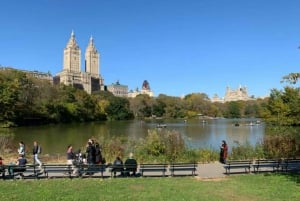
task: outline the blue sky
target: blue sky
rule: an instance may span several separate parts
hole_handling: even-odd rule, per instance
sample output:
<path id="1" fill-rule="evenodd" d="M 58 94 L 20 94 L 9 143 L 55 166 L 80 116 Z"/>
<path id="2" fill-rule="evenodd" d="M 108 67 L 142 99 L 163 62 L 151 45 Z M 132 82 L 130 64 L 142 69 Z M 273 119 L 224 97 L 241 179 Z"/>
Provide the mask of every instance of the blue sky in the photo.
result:
<path id="1" fill-rule="evenodd" d="M 142 82 L 147 79 L 155 95 L 162 94 L 173 96 L 180 96 L 192 93 L 205 93 L 210 97 L 216 94 L 223 98 L 227 86 L 236 89 L 238 85 L 247 86 L 249 95 L 260 96 L 268 95 L 272 88 L 282 89 L 285 84 L 280 83 L 282 77 L 292 72 L 300 72 L 300 16 L 299 12 L 300 1 L 296 0 L 159 0 L 30 0 L 23 1 L 15 0 L 1 0 L 0 5 L 0 65 L 14 67 L 27 70 L 50 71 L 53 76 L 62 70 L 63 58 L 63 51 L 73 29 L 82 53 L 82 70 L 84 66 L 84 53 L 92 34 L 96 47 L 101 54 L 100 71 L 106 85 L 119 81 L 121 84 L 128 85 L 129 89 L 141 88 Z"/>

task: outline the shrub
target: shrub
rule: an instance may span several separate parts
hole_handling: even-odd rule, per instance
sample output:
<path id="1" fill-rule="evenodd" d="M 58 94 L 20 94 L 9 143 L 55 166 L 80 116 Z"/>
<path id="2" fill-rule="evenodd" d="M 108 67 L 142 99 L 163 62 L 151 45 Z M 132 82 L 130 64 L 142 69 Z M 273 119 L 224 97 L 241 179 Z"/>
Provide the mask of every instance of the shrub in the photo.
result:
<path id="1" fill-rule="evenodd" d="M 273 134 L 275 135 L 270 135 L 265 137 L 262 144 L 266 157 L 271 158 L 285 158 L 296 157 L 297 153 L 297 145 L 295 136 L 290 134 Z"/>
<path id="2" fill-rule="evenodd" d="M 246 144 L 238 144 L 237 142 L 237 145 L 232 147 L 232 149 L 231 153 L 229 157 L 229 159 L 234 160 L 239 160 L 250 159 L 254 158 L 255 155 L 256 157 L 256 152 L 255 147 L 251 146 L 249 142 L 244 143 Z"/>
<path id="3" fill-rule="evenodd" d="M 9 153 L 12 149 L 13 145 L 12 147 L 12 141 L 14 137 L 14 134 L 11 133 L 4 129 L 3 132 L 1 129 L 0 136 L 0 154 L 2 155 L 4 153 Z"/>

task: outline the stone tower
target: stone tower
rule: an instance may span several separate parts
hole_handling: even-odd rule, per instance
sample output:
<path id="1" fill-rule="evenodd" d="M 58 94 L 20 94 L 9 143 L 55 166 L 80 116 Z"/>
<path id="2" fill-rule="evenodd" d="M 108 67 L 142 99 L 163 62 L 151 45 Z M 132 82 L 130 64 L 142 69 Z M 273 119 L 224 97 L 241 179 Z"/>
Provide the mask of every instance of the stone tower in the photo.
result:
<path id="1" fill-rule="evenodd" d="M 64 61 L 63 70 L 65 70 L 71 72 L 80 72 L 81 70 L 81 51 L 76 41 L 74 32 L 72 30 L 71 36 L 64 51 Z"/>
<path id="2" fill-rule="evenodd" d="M 94 45 L 94 41 L 92 37 L 91 37 L 88 45 L 86 49 L 85 56 L 85 72 L 89 73 L 93 76 L 99 76 L 99 70 L 100 56 L 97 50 Z"/>
<path id="3" fill-rule="evenodd" d="M 104 90 L 104 81 L 102 77 L 99 72 L 99 54 L 95 47 L 94 42 L 92 37 L 91 37 L 85 53 L 85 70 L 83 73 L 81 70 L 81 51 L 76 41 L 74 32 L 72 30 L 71 36 L 64 51 L 63 70 L 57 74 L 54 79 L 56 84 L 61 83 L 66 85 L 70 85 L 79 89 L 85 90 L 86 92 L 90 94 L 95 91 Z"/>

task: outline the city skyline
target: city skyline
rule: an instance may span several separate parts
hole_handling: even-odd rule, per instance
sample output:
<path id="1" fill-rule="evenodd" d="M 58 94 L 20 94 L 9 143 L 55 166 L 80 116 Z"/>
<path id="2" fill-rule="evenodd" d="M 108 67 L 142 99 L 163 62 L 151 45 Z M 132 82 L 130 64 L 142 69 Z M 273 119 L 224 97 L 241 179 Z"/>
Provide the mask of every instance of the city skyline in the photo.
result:
<path id="1" fill-rule="evenodd" d="M 37 70 L 43 72 L 50 72 L 54 76 L 63 69 L 63 50 L 73 29 L 80 48 L 85 49 L 91 36 L 100 54 L 100 73 L 104 80 L 104 84 L 108 85 L 118 81 L 122 84 L 128 85 L 128 90 L 140 89 L 144 80 L 148 81 L 155 95 L 164 94 L 172 96 L 181 96 L 193 93 L 205 93 L 211 98 L 216 94 L 220 97 L 224 97 L 227 85 L 234 90 L 240 85 L 248 87 L 248 96 L 260 97 L 268 95 L 272 88 L 282 89 L 286 84 L 280 83 L 283 76 L 293 72 L 299 72 L 300 58 L 300 22 L 297 9 L 300 3 L 293 0 L 287 2 L 279 0 L 261 2 L 257 0 L 243 2 L 235 0 L 225 1 L 209 0 L 165 1 L 146 0 L 138 1 L 134 0 L 128 1 L 115 0 L 110 2 L 89 0 L 75 4 L 71 0 L 60 1 L 56 0 L 52 1 L 45 0 L 20 2 L 14 0 L 7 2 L 0 2 L 1 7 L 5 9 L 0 13 L 1 21 L 0 44 L 0 65 L 13 67 L 25 70 Z M 84 57 L 80 65 L 84 66 Z"/>

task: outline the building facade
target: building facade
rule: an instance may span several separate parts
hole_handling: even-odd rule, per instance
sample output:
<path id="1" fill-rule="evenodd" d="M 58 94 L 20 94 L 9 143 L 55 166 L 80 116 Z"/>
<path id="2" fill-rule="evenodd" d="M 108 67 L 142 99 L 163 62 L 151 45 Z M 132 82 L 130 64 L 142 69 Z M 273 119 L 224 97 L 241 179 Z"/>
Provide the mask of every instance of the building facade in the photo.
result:
<path id="1" fill-rule="evenodd" d="M 104 81 L 100 73 L 100 55 L 95 47 L 93 38 L 91 37 L 85 53 L 85 72 L 81 71 L 81 51 L 79 46 L 76 40 L 74 32 L 72 30 L 71 36 L 64 50 L 63 59 L 63 70 L 57 74 L 54 79 L 54 83 L 62 83 L 66 85 L 70 85 L 83 90 L 90 94 L 94 91 L 104 90 Z"/>
<path id="2" fill-rule="evenodd" d="M 154 97 L 154 93 L 151 90 L 149 82 L 146 80 L 145 79 L 142 85 L 142 89 L 140 91 L 138 88 L 135 90 L 130 90 L 128 93 L 128 97 L 133 98 L 141 94 L 145 94 L 151 97 Z"/>
<path id="3" fill-rule="evenodd" d="M 226 88 L 226 92 L 224 98 L 220 98 L 216 93 L 211 99 L 212 102 L 224 102 L 237 101 L 241 100 L 244 101 L 255 100 L 255 99 L 248 96 L 248 91 L 247 87 L 239 85 L 237 89 L 235 90 L 234 90 L 229 87 Z"/>
<path id="4" fill-rule="evenodd" d="M 53 78 L 50 72 L 41 72 L 36 70 L 32 71 L 26 70 L 17 69 L 12 67 L 0 67 L 0 70 L 15 70 L 23 72 L 30 76 L 40 79 L 46 80 L 50 82 L 52 85 L 53 81 Z"/>
<path id="5" fill-rule="evenodd" d="M 114 94 L 114 96 L 123 97 L 128 97 L 128 86 L 126 85 L 121 85 L 118 80 L 116 83 L 112 83 L 111 85 L 107 85 L 107 90 Z"/>

